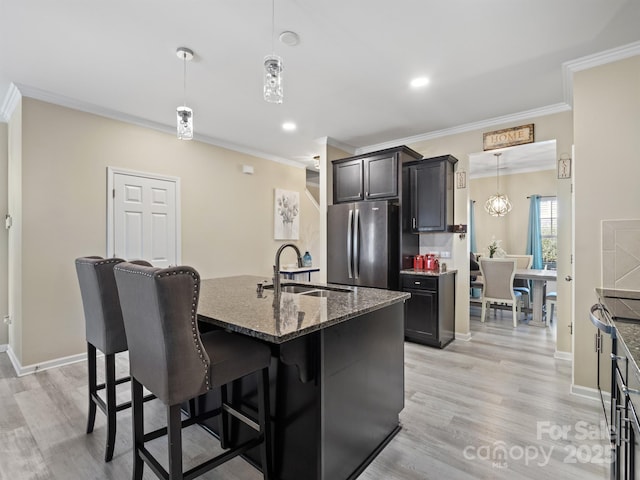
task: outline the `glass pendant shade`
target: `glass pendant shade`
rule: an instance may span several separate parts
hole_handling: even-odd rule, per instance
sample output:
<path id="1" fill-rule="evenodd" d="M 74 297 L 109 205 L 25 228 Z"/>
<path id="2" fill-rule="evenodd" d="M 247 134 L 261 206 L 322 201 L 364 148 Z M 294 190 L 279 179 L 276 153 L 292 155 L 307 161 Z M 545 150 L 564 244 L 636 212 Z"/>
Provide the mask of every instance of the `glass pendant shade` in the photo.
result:
<path id="1" fill-rule="evenodd" d="M 499 217 L 505 215 L 511 211 L 512 207 L 507 196 L 502 194 L 497 193 L 489 197 L 485 204 L 484 208 L 490 215 Z"/>
<path id="2" fill-rule="evenodd" d="M 193 112 L 191 108 L 185 106 L 181 106 L 177 108 L 177 133 L 178 139 L 185 140 L 193 140 Z"/>
<path id="3" fill-rule="evenodd" d="M 499 161 L 502 153 L 495 153 L 496 161 L 496 175 L 497 193 L 489 197 L 484 206 L 486 212 L 493 216 L 499 217 L 504 216 L 512 210 L 512 206 L 507 196 L 498 192 L 500 191 L 499 184 Z"/>
<path id="4" fill-rule="evenodd" d="M 265 57 L 264 64 L 264 89 L 263 89 L 265 101 L 279 104 L 283 102 L 282 74 L 283 66 L 281 57 L 274 55 L 269 55 Z"/>
<path id="5" fill-rule="evenodd" d="M 184 47 L 179 47 L 176 51 L 177 56 L 183 61 L 183 96 L 184 98 L 182 106 L 177 107 L 176 111 L 177 119 L 177 137 L 181 140 L 192 140 L 194 135 L 193 120 L 193 113 L 192 109 L 186 106 L 187 91 L 186 88 L 186 63 L 193 59 L 194 53 L 191 49 Z"/>

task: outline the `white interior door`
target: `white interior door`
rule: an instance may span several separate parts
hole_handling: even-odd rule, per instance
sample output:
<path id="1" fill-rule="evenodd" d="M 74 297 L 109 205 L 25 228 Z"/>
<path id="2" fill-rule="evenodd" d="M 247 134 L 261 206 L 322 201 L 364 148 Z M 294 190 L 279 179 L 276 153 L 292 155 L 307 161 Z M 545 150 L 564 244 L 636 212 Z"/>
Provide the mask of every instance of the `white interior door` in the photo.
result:
<path id="1" fill-rule="evenodd" d="M 110 169 L 109 175 L 110 185 L 109 192 L 110 216 L 112 228 L 108 230 L 111 247 L 107 255 L 128 259 L 143 259 L 161 268 L 180 263 L 179 192 L 179 179 L 142 173 Z"/>

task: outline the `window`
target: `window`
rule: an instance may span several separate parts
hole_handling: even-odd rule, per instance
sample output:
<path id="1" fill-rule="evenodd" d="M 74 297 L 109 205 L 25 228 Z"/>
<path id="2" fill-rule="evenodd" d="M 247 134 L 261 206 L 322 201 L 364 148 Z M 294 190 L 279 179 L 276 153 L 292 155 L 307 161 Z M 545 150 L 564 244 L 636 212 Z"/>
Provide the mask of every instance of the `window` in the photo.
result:
<path id="1" fill-rule="evenodd" d="M 557 197 L 540 197 L 540 220 L 542 243 L 543 266 L 549 269 L 556 269 L 557 251 Z"/>

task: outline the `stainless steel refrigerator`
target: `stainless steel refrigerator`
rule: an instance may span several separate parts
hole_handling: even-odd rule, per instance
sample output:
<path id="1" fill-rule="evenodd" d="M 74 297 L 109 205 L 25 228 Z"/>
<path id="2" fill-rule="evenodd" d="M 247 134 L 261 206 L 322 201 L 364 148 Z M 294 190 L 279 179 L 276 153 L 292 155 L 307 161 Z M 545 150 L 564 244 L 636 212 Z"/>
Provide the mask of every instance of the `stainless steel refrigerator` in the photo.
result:
<path id="1" fill-rule="evenodd" d="M 330 283 L 391 289 L 397 289 L 399 285 L 399 205 L 384 201 L 367 201 L 332 205 L 328 207 L 327 278 Z"/>

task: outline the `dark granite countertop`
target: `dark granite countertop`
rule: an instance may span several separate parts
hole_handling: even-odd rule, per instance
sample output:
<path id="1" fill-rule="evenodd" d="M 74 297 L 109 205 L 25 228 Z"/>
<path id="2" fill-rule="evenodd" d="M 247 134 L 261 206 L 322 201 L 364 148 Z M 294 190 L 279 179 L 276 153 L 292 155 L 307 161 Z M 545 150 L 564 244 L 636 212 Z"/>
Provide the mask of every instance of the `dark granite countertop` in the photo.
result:
<path id="1" fill-rule="evenodd" d="M 265 289 L 260 298 L 256 291 L 257 283 L 271 283 L 263 277 L 246 275 L 202 280 L 198 310 L 198 314 L 201 320 L 241 333 L 275 343 L 282 343 L 306 334 L 325 328 L 361 315 L 408 299 L 411 295 L 403 292 L 361 287 L 334 286 L 348 291 L 330 292 L 328 297 L 318 297 L 301 294 L 282 292 L 278 303 L 274 301 L 274 290 Z M 332 286 L 315 282 L 303 282 L 282 280 L 283 285 L 292 283 L 311 286 Z"/>
<path id="2" fill-rule="evenodd" d="M 600 303 L 604 305 L 610 316 L 618 341 L 623 343 L 631 356 L 629 363 L 634 369 L 633 373 L 637 376 L 640 376 L 640 369 L 638 368 L 640 357 L 640 291 L 607 289 L 597 288 L 596 290 Z"/>
<path id="3" fill-rule="evenodd" d="M 444 275 L 453 274 L 457 273 L 456 269 L 447 270 L 446 272 L 423 270 L 405 269 L 400 271 L 400 274 L 413 275 L 432 276 L 436 277 Z"/>

